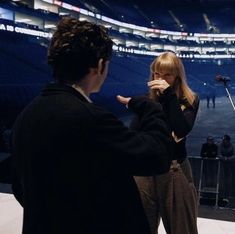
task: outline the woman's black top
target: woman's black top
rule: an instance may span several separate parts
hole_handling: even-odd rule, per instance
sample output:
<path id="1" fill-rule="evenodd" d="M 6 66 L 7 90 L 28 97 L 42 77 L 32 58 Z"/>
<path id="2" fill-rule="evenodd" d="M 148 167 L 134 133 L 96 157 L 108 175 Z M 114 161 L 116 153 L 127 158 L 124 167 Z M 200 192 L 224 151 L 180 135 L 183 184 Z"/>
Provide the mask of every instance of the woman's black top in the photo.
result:
<path id="1" fill-rule="evenodd" d="M 186 100 L 178 99 L 174 91 L 171 87 L 168 87 L 159 98 L 159 102 L 161 103 L 167 119 L 169 126 L 170 130 L 176 135 L 178 139 L 184 138 L 178 142 L 174 142 L 174 153 L 173 160 L 176 159 L 179 163 L 183 162 L 187 155 L 185 144 L 186 144 L 186 137 L 192 129 L 195 121 L 199 105 L 199 99 L 197 95 L 192 107 Z M 131 124 L 131 128 L 138 129 L 138 119 L 134 118 Z"/>

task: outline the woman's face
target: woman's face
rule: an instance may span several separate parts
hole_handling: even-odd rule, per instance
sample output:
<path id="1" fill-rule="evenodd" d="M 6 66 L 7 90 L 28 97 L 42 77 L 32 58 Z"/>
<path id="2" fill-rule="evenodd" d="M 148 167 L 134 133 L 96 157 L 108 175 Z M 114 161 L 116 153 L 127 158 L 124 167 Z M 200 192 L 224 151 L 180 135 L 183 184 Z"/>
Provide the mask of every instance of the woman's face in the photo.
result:
<path id="1" fill-rule="evenodd" d="M 155 72 L 153 72 L 153 80 L 162 79 L 166 81 L 170 86 L 173 86 L 175 82 L 176 78 L 175 76 L 169 73 L 165 72 L 161 73 Z"/>

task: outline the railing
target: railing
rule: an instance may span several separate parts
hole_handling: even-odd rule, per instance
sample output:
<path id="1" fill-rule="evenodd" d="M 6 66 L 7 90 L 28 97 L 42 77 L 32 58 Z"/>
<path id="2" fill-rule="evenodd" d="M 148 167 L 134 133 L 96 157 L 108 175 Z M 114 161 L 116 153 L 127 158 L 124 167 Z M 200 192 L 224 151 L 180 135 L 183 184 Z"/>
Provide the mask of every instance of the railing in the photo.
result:
<path id="1" fill-rule="evenodd" d="M 215 198 L 215 203 L 214 208 L 220 208 L 219 201 L 220 199 L 224 198 L 225 190 L 230 190 L 229 197 L 235 198 L 235 189 L 233 185 L 235 182 L 235 162 L 233 161 L 226 162 L 226 166 L 231 168 L 232 173 L 231 175 L 231 182 L 228 188 L 225 182 L 229 179 L 224 176 L 226 168 L 223 160 L 219 157 L 213 158 L 202 158 L 199 156 L 188 156 L 189 160 L 191 164 L 195 185 L 198 191 L 199 201 L 207 196 Z"/>

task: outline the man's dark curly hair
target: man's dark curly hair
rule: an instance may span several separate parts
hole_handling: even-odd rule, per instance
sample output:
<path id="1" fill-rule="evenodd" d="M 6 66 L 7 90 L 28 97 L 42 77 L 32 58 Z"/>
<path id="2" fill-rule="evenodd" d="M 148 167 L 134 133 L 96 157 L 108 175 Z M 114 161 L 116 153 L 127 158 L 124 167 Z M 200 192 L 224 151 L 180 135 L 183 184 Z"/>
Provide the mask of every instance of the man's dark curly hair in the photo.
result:
<path id="1" fill-rule="evenodd" d="M 112 47 L 113 43 L 107 33 L 105 28 L 90 22 L 84 21 L 80 21 L 74 18 L 69 17 L 65 17 L 60 20 L 57 26 L 57 29 L 52 38 L 50 46 L 48 50 L 48 64 L 52 66 L 53 71 L 53 75 L 58 82 L 67 83 L 71 83 L 73 84 L 81 80 L 86 75 L 89 73 L 89 68 L 93 68 L 97 67 L 99 59 L 103 59 L 105 61 L 110 60 L 112 55 Z"/>

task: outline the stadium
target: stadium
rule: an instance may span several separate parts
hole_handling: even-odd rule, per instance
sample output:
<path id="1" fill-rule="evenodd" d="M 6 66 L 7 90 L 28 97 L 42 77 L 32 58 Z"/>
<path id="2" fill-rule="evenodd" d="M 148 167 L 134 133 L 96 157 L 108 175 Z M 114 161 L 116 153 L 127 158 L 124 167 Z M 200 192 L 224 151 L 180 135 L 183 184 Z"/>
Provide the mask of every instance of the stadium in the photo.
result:
<path id="1" fill-rule="evenodd" d="M 223 200 L 225 175 L 220 159 L 214 159 L 213 173 L 209 176 L 215 186 L 207 190 L 203 190 L 201 147 L 208 136 L 213 136 L 215 143 L 219 145 L 224 134 L 231 136 L 231 143 L 235 146 L 235 126 L 234 122 L 235 112 L 234 102 L 235 82 L 235 32 L 234 17 L 235 2 L 231 0 L 196 0 L 156 1 L 154 8 L 152 2 L 135 1 L 77 0 L 67 0 L 63 1 L 51 0 L 0 0 L 0 131 L 1 135 L 0 144 L 0 160 L 6 159 L 10 154 L 10 131 L 18 115 L 40 92 L 45 85 L 53 81 L 52 72 L 47 63 L 47 50 L 58 21 L 63 17 L 70 16 L 83 21 L 87 21 L 102 25 L 107 29 L 113 42 L 113 55 L 110 63 L 108 76 L 100 92 L 91 96 L 92 101 L 104 107 L 113 113 L 128 126 L 133 114 L 115 99 L 117 95 L 130 96 L 138 96 L 147 94 L 150 71 L 149 67 L 154 58 L 168 51 L 174 52 L 182 61 L 184 65 L 188 84 L 192 90 L 196 92 L 201 100 L 196 121 L 193 129 L 187 137 L 187 151 L 191 164 L 196 187 L 200 198 L 199 216 L 200 220 L 199 233 L 234 233 L 235 227 L 235 186 L 235 164 L 231 161 L 232 175 L 228 204 Z M 0 233 L 8 234 L 13 233 L 20 233 L 21 211 L 12 197 L 10 184 L 3 181 L 0 185 L 0 207 L 3 206 L 4 213 L 0 211 Z M 208 99 L 209 94 L 214 96 L 214 102 L 212 107 Z M 6 218 L 2 218 L 8 210 L 8 204 L 11 211 Z M 216 226 L 219 230 L 210 229 L 209 227 Z M 206 222 L 211 224 L 206 229 Z M 212 220 L 219 221 L 212 224 Z M 3 201 L 7 201 L 6 206 Z"/>

